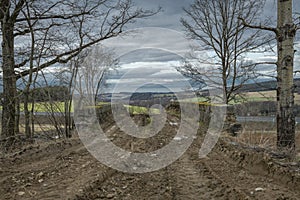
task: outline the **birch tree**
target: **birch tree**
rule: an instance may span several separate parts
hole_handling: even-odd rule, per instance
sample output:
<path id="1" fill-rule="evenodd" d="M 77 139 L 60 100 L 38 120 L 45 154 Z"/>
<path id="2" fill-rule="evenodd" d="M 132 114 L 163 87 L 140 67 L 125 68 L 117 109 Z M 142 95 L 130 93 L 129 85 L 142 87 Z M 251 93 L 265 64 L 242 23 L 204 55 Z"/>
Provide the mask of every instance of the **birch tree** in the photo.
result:
<path id="1" fill-rule="evenodd" d="M 299 26 L 294 23 L 293 16 L 293 0 L 277 0 L 277 27 L 267 27 L 259 25 L 254 25 L 250 22 L 243 18 L 241 18 L 244 25 L 251 28 L 270 31 L 275 33 L 277 42 L 277 63 L 276 61 L 277 69 L 277 146 L 280 150 L 289 152 L 293 152 L 295 149 L 295 116 L 293 111 L 294 107 L 294 90 L 295 88 L 293 80 L 294 66 L 294 42 L 297 30 L 299 30 Z"/>

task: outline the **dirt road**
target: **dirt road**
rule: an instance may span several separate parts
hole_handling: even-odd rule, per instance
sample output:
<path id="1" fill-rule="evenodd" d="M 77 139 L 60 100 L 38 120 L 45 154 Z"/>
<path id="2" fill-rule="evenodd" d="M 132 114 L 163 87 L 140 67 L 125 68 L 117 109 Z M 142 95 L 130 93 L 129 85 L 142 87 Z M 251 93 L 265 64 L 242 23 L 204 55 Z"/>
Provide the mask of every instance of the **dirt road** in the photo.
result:
<path id="1" fill-rule="evenodd" d="M 300 189 L 299 168 L 298 164 L 283 166 L 279 165 L 264 153 L 248 149 L 244 149 L 225 140 L 221 140 L 206 159 L 198 159 L 198 152 L 201 145 L 201 130 L 198 137 L 184 155 L 174 163 L 163 169 L 151 173 L 139 174 L 126 174 L 104 166 L 89 154 L 78 138 L 74 138 L 69 140 L 43 144 L 0 157 L 0 199 L 75 199 L 178 199 L 198 199 L 273 199 L 300 199 Z M 146 148 L 158 148 L 169 140 L 157 140 L 155 144 L 151 144 L 154 140 L 138 145 L 138 141 L 129 141 L 126 135 L 121 133 L 113 124 L 107 124 L 106 130 L 110 130 L 115 143 L 120 143 L 125 148 L 135 148 L 141 151 Z M 172 136 L 173 127 L 168 125 L 163 130 L 164 134 Z"/>

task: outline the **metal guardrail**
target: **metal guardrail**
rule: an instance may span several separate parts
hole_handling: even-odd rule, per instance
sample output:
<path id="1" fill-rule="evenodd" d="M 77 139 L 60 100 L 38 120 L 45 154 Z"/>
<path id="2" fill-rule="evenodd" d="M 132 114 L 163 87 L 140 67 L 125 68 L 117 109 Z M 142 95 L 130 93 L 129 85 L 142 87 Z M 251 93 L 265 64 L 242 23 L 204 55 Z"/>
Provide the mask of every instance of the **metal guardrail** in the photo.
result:
<path id="1" fill-rule="evenodd" d="M 238 122 L 271 122 L 276 123 L 276 117 L 274 116 L 237 116 L 236 119 Z M 296 123 L 300 123 L 300 117 L 296 117 L 295 119 Z"/>

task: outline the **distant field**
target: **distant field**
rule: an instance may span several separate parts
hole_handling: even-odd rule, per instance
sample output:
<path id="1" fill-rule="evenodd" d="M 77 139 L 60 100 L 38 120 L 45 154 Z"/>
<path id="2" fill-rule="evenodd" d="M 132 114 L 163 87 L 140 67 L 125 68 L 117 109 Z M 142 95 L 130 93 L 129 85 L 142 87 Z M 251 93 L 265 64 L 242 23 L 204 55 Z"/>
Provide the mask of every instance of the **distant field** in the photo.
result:
<path id="1" fill-rule="evenodd" d="M 208 98 L 202 97 L 196 97 L 194 98 L 184 99 L 179 102 L 195 103 L 202 102 L 207 102 L 208 100 Z"/>
<path id="2" fill-rule="evenodd" d="M 253 92 L 251 92 L 243 93 L 243 98 L 240 98 L 238 102 L 260 101 L 276 101 L 276 92 L 274 89 L 273 91 Z M 64 112 L 64 102 L 38 102 L 34 104 L 34 112 Z M 148 113 L 148 109 L 146 107 L 132 106 L 127 105 L 124 107 L 128 108 L 128 111 L 135 114 L 144 114 Z M 208 102 L 208 99 L 204 97 L 195 97 L 197 98 L 193 98 L 181 100 L 181 102 L 185 102 L 202 103 Z M 300 95 L 295 93 L 295 104 L 300 105 Z M 98 102 L 96 106 L 94 107 L 99 108 L 103 105 L 108 104 L 108 102 Z M 24 105 L 25 104 L 21 103 L 20 108 L 21 112 L 25 111 L 24 110 Z M 157 113 L 159 113 L 159 109 L 153 109 L 152 112 Z M 31 110 L 32 106 L 31 102 L 29 105 L 29 110 Z M 72 106 L 71 112 L 75 111 L 74 110 Z M 236 104 L 236 102 L 231 102 L 231 104 Z M 0 110 L 2 110 L 2 106 L 0 106 Z"/>
<path id="3" fill-rule="evenodd" d="M 150 108 L 150 109 L 146 107 L 138 106 L 128 105 L 124 105 L 124 106 L 130 114 L 149 114 L 149 110 L 152 114 L 160 114 L 160 110 L 155 108 Z M 92 109 L 92 107 L 97 108 L 101 108 L 103 105 L 110 104 L 109 102 L 98 102 L 96 106 L 90 106 Z"/>
<path id="4" fill-rule="evenodd" d="M 276 101 L 276 91 L 274 90 L 272 91 L 254 92 L 252 92 L 242 93 L 242 97 L 237 97 L 237 101 L 231 101 L 230 104 L 235 104 L 243 102 L 260 101 Z M 208 102 L 208 99 L 204 97 L 197 97 L 195 98 L 185 99 L 180 102 L 186 102 L 203 103 Z M 300 105 L 300 95 L 296 93 L 295 94 L 295 104 L 296 104 Z"/>
<path id="5" fill-rule="evenodd" d="M 65 102 L 36 102 L 34 105 L 34 112 L 41 112 L 45 113 L 50 112 L 65 112 Z M 103 105 L 108 104 L 108 102 L 98 102 L 96 106 L 94 106 L 92 107 L 99 108 Z M 24 105 L 22 102 L 20 105 L 20 111 L 23 112 L 24 110 Z M 32 103 L 28 103 L 30 104 L 28 106 L 30 111 L 32 108 Z M 72 105 L 71 110 L 71 112 L 74 112 L 74 109 Z M 2 110 L 2 106 L 0 106 L 0 110 Z"/>
<path id="6" fill-rule="evenodd" d="M 64 112 L 64 102 L 38 102 L 34 104 L 34 112 Z M 22 102 L 20 105 L 20 111 L 23 112 L 24 110 L 24 105 Z M 32 108 L 32 103 L 28 103 L 30 104 L 28 106 L 30 111 Z M 0 106 L 0 110 L 2 110 L 2 106 Z M 72 110 L 73 112 L 73 107 Z"/>
<path id="7" fill-rule="evenodd" d="M 160 114 L 160 110 L 155 108 L 151 108 L 149 109 L 145 107 L 135 106 L 128 105 L 124 105 L 127 109 L 128 112 L 132 114 L 149 114 L 149 110 L 152 114 Z"/>
<path id="8" fill-rule="evenodd" d="M 274 90 L 272 91 L 256 92 L 252 92 L 244 93 L 245 97 L 246 97 L 247 101 L 276 101 L 276 91 Z M 295 104 L 300 104 L 300 95 L 296 93 L 295 94 Z"/>
<path id="9" fill-rule="evenodd" d="M 245 96 L 245 97 L 247 101 L 275 101 L 276 99 L 276 91 L 265 91 L 263 92 L 250 92 L 242 94 Z"/>

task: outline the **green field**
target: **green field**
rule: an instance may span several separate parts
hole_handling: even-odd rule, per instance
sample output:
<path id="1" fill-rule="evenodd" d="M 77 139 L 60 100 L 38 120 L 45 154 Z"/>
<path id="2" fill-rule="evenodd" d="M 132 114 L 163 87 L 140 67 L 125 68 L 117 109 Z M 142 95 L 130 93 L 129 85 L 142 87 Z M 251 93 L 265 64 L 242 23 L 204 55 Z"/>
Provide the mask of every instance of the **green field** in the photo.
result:
<path id="1" fill-rule="evenodd" d="M 36 102 L 38 103 L 34 103 L 34 112 L 64 112 L 64 108 L 65 106 L 64 102 Z M 23 112 L 24 110 L 24 103 L 21 103 L 20 106 L 20 111 Z M 32 103 L 29 103 L 28 106 L 29 110 L 33 109 L 32 108 Z M 2 110 L 2 106 L 0 106 L 0 110 Z M 73 108 L 70 110 L 73 111 Z"/>
<path id="2" fill-rule="evenodd" d="M 148 113 L 156 114 L 160 114 L 160 110 L 155 108 L 151 108 L 149 109 L 145 107 L 138 106 L 124 105 L 127 109 L 128 112 L 132 114 L 150 114 Z"/>

